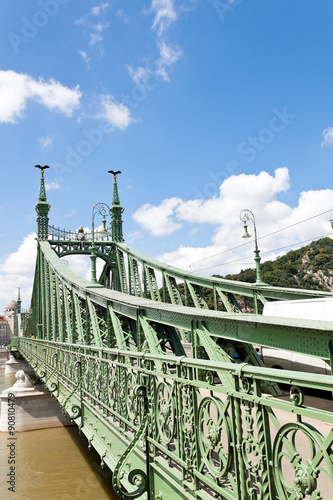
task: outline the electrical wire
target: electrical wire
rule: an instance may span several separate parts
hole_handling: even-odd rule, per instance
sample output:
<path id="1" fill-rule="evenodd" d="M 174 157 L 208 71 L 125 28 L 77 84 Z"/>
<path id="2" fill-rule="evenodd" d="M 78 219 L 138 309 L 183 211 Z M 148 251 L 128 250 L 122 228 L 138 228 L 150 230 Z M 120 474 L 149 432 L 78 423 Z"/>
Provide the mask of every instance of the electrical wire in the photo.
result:
<path id="1" fill-rule="evenodd" d="M 296 245 L 301 245 L 310 241 L 315 241 L 320 239 L 331 235 L 331 233 L 327 233 L 327 234 L 309 239 L 299 242 L 288 245 L 274 249 L 264 252 L 261 253 L 261 255 L 264 255 L 272 253 L 283 249 L 292 247 Z M 198 269 L 194 271 L 191 271 L 191 273 L 195 273 L 214 268 L 222 266 L 231 264 L 249 259 L 252 256 L 246 256 L 235 260 L 218 264 L 204 268 Z"/>
<path id="2" fill-rule="evenodd" d="M 275 231 L 267 234 L 256 239 L 260 240 L 272 235 L 273 235 L 290 228 L 303 223 L 320 216 L 330 212 L 333 211 L 333 208 L 331 209 L 323 212 L 298 222 Z M 212 255 L 187 264 L 186 267 L 189 267 L 193 265 L 198 263 L 228 252 L 234 250 L 251 243 L 250 241 L 249 241 L 242 244 Z M 186 266 L 181 266 L 183 268 Z M 213 267 L 217 267 L 215 266 L 210 266 Z M 287 247 L 283 247 L 281 248 L 285 248 Z M 206 268 L 204 269 L 208 269 L 210 268 Z"/>

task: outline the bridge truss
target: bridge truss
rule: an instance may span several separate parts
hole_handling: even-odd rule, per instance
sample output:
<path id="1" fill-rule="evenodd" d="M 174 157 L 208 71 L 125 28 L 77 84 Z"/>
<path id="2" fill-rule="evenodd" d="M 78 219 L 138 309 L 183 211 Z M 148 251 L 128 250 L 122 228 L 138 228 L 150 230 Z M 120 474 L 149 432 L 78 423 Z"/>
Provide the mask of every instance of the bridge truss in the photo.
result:
<path id="1" fill-rule="evenodd" d="M 38 216 L 38 250 L 30 319 L 26 335 L 33 334 L 37 339 L 19 338 L 19 349 L 49 390 L 58 398 L 66 415 L 74 421 L 113 472 L 113 487 L 121 497 L 161 499 L 176 498 L 276 499 L 303 498 L 320 499 L 328 483 L 332 488 L 333 472 L 332 447 L 333 437 L 331 412 L 316 409 L 304 404 L 303 389 L 309 387 L 333 392 L 333 377 L 280 371 L 265 368 L 253 345 L 288 349 L 332 362 L 333 323 L 263 317 L 258 313 L 261 303 L 273 299 L 301 298 L 328 295 L 320 292 L 253 285 L 215 278 L 206 278 L 164 265 L 137 252 L 122 241 L 121 210 L 115 177 L 113 204 L 111 210 L 113 228 L 111 240 L 94 238 L 89 234 L 61 231 L 48 226 L 48 209 L 42 172 L 39 202 L 36 207 Z M 97 286 L 73 273 L 61 257 L 73 254 L 91 254 L 92 247 L 96 256 L 104 260 L 104 267 Z M 242 313 L 242 297 L 252 298 L 256 314 Z M 298 449 L 299 439 L 310 443 L 305 457 Z M 328 423 L 325 435 L 317 430 L 314 421 Z M 280 383 L 290 388 L 290 398 L 281 397 Z M 208 307 L 207 292 L 211 293 L 213 308 Z"/>

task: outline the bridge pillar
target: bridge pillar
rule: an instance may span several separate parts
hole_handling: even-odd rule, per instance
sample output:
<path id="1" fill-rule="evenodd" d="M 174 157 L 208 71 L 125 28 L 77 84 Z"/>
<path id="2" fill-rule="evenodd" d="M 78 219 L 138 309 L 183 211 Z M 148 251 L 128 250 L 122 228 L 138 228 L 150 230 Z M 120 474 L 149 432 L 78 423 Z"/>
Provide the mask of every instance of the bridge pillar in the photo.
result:
<path id="1" fill-rule="evenodd" d="M 58 402 L 52 395 L 44 390 L 43 386 L 37 389 L 34 385 L 29 375 L 21 369 L 16 374 L 17 382 L 11 387 L 3 391 L 0 396 L 0 432 L 8 432 L 10 424 L 15 428 L 13 432 L 17 432 L 73 425 L 75 425 L 63 415 Z"/>
<path id="2" fill-rule="evenodd" d="M 4 362 L 5 370 L 5 375 L 10 374 L 14 374 L 19 370 L 23 370 L 26 372 L 30 373 L 34 373 L 32 368 L 29 367 L 29 366 L 24 360 L 20 361 L 16 360 L 14 356 L 10 354 L 8 361 Z"/>

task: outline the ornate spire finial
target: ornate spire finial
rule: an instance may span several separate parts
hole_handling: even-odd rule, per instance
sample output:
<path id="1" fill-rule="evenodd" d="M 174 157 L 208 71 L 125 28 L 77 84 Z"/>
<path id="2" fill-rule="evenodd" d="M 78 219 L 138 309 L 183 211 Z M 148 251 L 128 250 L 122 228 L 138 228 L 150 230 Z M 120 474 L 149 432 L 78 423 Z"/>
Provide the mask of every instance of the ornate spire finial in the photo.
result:
<path id="1" fill-rule="evenodd" d="M 44 175 L 44 170 L 50 168 L 48 165 L 43 166 L 39 165 L 35 165 L 35 168 L 39 168 L 41 172 L 40 190 L 39 194 L 39 198 L 38 202 L 36 206 L 37 217 L 38 231 L 38 239 L 43 239 L 41 240 L 47 239 L 48 235 L 48 221 L 49 223 L 48 214 L 50 206 L 47 202 Z"/>
<path id="2" fill-rule="evenodd" d="M 121 215 L 123 213 L 124 209 L 120 204 L 117 182 L 117 175 L 121 173 L 121 171 L 115 171 L 111 170 L 107 172 L 113 174 L 114 179 L 113 194 L 113 198 L 111 210 L 112 226 L 112 237 L 113 241 L 119 242 L 123 242 L 122 220 Z"/>
<path id="3" fill-rule="evenodd" d="M 41 172 L 41 179 L 40 188 L 39 201 L 45 201 L 47 200 L 46 195 L 45 185 L 44 176 L 44 170 L 50 168 L 48 165 L 43 166 L 39 165 L 35 165 L 35 168 L 39 168 Z"/>
<path id="4" fill-rule="evenodd" d="M 119 205 L 120 203 L 117 184 L 117 175 L 121 173 L 122 172 L 118 170 L 116 171 L 111 170 L 107 172 L 113 174 L 114 179 L 113 196 L 113 205 L 115 204 Z"/>
<path id="5" fill-rule="evenodd" d="M 21 311 L 21 300 L 20 293 L 20 289 L 18 286 L 18 291 L 17 306 L 17 313 L 20 313 Z"/>

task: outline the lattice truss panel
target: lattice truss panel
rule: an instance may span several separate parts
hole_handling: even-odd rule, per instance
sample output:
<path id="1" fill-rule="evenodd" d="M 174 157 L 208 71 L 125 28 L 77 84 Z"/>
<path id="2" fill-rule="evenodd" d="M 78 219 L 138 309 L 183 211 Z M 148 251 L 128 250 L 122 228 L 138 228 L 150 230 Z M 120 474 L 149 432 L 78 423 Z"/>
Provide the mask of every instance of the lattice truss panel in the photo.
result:
<path id="1" fill-rule="evenodd" d="M 331 295 L 332 294 L 316 291 L 283 288 L 267 286 L 256 286 L 252 284 L 217 278 L 208 278 L 163 264 L 140 253 L 124 244 L 110 241 L 96 241 L 95 245 L 97 257 L 104 259 L 104 266 L 99 281 L 105 287 L 135 296 L 172 304 L 184 305 L 201 309 L 211 309 L 234 313 L 238 313 L 244 310 L 244 297 L 251 298 L 255 313 L 260 311 L 260 305 L 270 300 L 307 298 Z M 91 249 L 91 242 L 87 241 L 67 240 L 56 239 L 49 242 L 59 257 L 75 254 L 83 254 L 90 255 Z"/>
<path id="2" fill-rule="evenodd" d="M 29 332 L 41 338 L 48 340 L 100 347 L 116 347 L 120 349 L 134 349 L 161 354 L 168 353 L 185 354 L 175 327 L 171 325 L 153 322 L 146 318 L 144 313 L 135 308 L 135 317 L 133 317 L 133 309 L 127 310 L 125 306 L 123 313 L 115 310 L 111 301 L 102 300 L 100 296 L 96 296 L 93 289 L 83 289 L 81 281 L 86 285 L 90 283 L 76 276 L 79 282 L 71 282 L 64 276 L 57 272 L 56 265 L 63 264 L 55 257 L 52 263 L 40 248 L 38 256 L 36 269 L 32 304 L 33 312 L 28 328 Z M 120 269 L 123 265 L 123 256 L 121 252 L 117 257 Z M 119 279 L 122 288 L 127 292 L 124 279 Z M 64 273 L 69 273 L 66 267 L 62 266 Z M 41 243 L 47 248 L 48 242 Z"/>
<path id="3" fill-rule="evenodd" d="M 47 240 L 39 243 L 33 298 L 33 312 L 27 331 L 42 339 L 90 346 L 115 348 L 155 354 L 162 357 L 170 353 L 179 356 L 189 355 L 195 358 L 234 363 L 236 358 L 242 362 L 262 368 L 263 363 L 253 346 L 257 344 L 280 348 L 289 348 L 296 351 L 314 355 L 330 361 L 332 356 L 331 343 L 332 328 L 325 325 L 308 326 L 299 321 L 280 323 L 261 316 L 235 313 L 232 308 L 228 312 L 209 310 L 202 296 L 202 286 L 185 278 L 186 288 L 195 307 L 185 307 L 175 276 L 162 270 L 163 289 L 159 287 L 156 269 L 126 253 L 118 246 L 113 247 L 112 261 L 106 263 L 111 267 L 116 262 L 108 281 L 117 285 L 116 290 L 105 288 L 95 288 L 86 280 L 74 274 L 55 253 Z M 275 395 L 280 392 L 276 385 L 266 381 L 263 390 Z M 221 372 L 215 374 L 224 385 L 230 385 L 230 375 Z M 222 297 L 221 289 L 217 294 Z"/>

